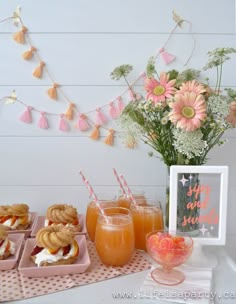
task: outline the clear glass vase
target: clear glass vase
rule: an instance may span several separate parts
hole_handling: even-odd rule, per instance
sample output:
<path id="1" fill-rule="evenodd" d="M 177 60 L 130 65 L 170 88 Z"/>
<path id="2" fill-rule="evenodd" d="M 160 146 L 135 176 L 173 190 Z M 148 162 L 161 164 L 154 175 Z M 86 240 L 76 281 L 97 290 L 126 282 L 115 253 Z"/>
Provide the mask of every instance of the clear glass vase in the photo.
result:
<path id="1" fill-rule="evenodd" d="M 191 186 L 192 190 L 195 186 L 195 188 L 200 187 L 200 178 L 198 173 L 184 173 L 178 174 L 178 178 L 177 207 L 177 230 L 180 232 L 184 232 L 191 236 L 196 236 L 199 232 L 199 224 L 198 219 L 200 212 L 200 208 L 196 206 L 195 208 L 189 208 L 188 203 L 194 203 L 200 202 L 200 193 L 197 198 L 195 191 L 189 191 Z M 166 189 L 166 216 L 165 221 L 166 227 L 169 227 L 169 212 L 170 202 L 169 198 L 170 190 L 169 186 L 170 182 L 170 167 L 168 167 Z M 188 171 L 186 165 L 186 172 Z"/>

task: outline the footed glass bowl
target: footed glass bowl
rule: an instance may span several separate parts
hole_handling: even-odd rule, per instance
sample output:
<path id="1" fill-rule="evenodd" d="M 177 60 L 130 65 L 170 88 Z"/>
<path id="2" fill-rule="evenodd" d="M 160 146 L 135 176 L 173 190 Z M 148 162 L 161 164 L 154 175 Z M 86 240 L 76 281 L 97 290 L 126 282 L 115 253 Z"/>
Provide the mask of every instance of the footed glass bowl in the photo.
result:
<path id="1" fill-rule="evenodd" d="M 185 279 L 185 275 L 179 270 L 174 269 L 174 267 L 178 266 L 186 262 L 186 261 L 190 256 L 192 252 L 193 248 L 193 242 L 192 238 L 179 232 L 173 233 L 161 231 L 153 231 L 146 236 L 146 245 L 147 251 L 151 258 L 157 262 L 162 267 L 155 268 L 151 273 L 152 278 L 158 283 L 164 285 L 170 286 L 175 285 L 182 283 Z"/>

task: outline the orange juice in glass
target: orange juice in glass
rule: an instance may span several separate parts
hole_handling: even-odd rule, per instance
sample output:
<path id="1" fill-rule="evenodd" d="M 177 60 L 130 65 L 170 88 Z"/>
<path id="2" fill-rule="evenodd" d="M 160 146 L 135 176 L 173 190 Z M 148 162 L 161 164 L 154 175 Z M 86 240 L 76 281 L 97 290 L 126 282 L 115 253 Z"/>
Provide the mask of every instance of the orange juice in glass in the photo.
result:
<path id="1" fill-rule="evenodd" d="M 131 212 L 133 219 L 135 235 L 135 249 L 146 250 L 146 235 L 151 232 L 155 230 L 163 230 L 164 226 L 163 219 L 163 215 L 161 205 L 162 204 L 158 201 L 147 199 L 145 203 L 143 203 L 143 199 L 140 201 L 136 198 L 137 205 L 131 204 Z"/>
<path id="2" fill-rule="evenodd" d="M 95 244 L 98 255 L 103 264 L 107 266 L 121 266 L 127 264 L 130 260 L 133 254 L 134 250 L 134 230 L 132 217 L 130 212 L 127 208 L 115 207 L 113 208 L 108 208 L 104 209 L 106 216 L 105 218 L 101 213 L 99 216 L 97 222 L 95 237 Z"/>
<path id="3" fill-rule="evenodd" d="M 130 209 L 131 201 L 131 200 L 128 195 L 124 194 L 122 195 L 120 195 L 117 200 L 118 207 L 122 207 L 125 208 Z"/>
<path id="4" fill-rule="evenodd" d="M 129 195 L 127 194 L 123 194 L 119 196 L 117 202 L 118 200 L 118 206 L 121 207 L 130 209 L 132 202 L 132 201 Z M 143 203 L 144 204 L 146 203 L 146 199 L 144 193 L 144 191 L 139 190 L 135 189 L 133 190 L 132 191 L 133 197 L 141 203 L 141 200 L 143 200 L 142 204 Z"/>
<path id="5" fill-rule="evenodd" d="M 95 202 L 93 201 L 92 201 L 88 204 L 86 214 L 86 225 L 87 231 L 91 241 L 94 241 L 97 221 L 98 216 L 100 212 Z M 102 208 L 112 207 L 116 207 L 117 205 L 117 201 L 113 198 L 109 199 L 103 199 L 99 200 L 99 204 L 100 204 Z"/>

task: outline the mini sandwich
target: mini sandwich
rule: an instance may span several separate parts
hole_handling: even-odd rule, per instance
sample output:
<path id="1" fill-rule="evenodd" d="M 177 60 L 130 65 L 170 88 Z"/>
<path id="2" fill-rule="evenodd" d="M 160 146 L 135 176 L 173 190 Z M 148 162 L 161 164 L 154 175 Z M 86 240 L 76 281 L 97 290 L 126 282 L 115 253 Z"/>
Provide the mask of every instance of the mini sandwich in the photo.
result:
<path id="1" fill-rule="evenodd" d="M 0 206 L 0 224 L 4 229 L 9 230 L 24 230 L 28 228 L 30 226 L 31 222 L 31 215 L 29 212 L 29 208 L 27 204 L 23 204 L 6 205 Z"/>
<path id="2" fill-rule="evenodd" d="M 81 226 L 79 222 L 79 218 L 78 216 L 77 209 L 70 205 L 64 204 L 54 204 L 47 209 L 45 220 L 45 227 L 50 226 L 62 226 L 67 227 L 72 230 L 72 231 L 77 232 L 81 231 Z"/>
<path id="3" fill-rule="evenodd" d="M 37 266 L 46 266 L 61 265 L 72 264 L 76 261 L 79 254 L 79 246 L 77 242 L 74 238 L 74 233 L 69 229 L 64 227 L 56 226 L 48 226 L 50 227 L 45 227 L 39 230 L 36 235 L 36 245 L 33 249 L 31 253 L 31 258 Z"/>
<path id="4" fill-rule="evenodd" d="M 7 259 L 10 255 L 14 255 L 16 250 L 16 248 L 15 243 L 9 240 L 7 231 L 5 229 L 1 229 L 0 227 L 0 260 L 2 260 Z"/>

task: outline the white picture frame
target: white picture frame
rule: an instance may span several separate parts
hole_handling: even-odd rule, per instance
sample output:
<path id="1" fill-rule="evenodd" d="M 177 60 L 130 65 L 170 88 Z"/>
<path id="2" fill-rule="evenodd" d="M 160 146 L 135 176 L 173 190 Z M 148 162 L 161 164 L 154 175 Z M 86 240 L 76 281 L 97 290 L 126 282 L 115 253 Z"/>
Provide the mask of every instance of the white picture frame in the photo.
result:
<path id="1" fill-rule="evenodd" d="M 169 231 L 177 232 L 177 208 L 178 186 L 178 178 L 179 174 L 190 174 L 195 173 L 211 175 L 219 175 L 220 179 L 219 200 L 219 214 L 218 233 L 217 237 L 206 237 L 202 236 L 193 237 L 194 241 L 202 245 L 225 245 L 226 237 L 227 202 L 228 194 L 228 166 L 170 166 L 170 193 L 169 216 Z"/>

